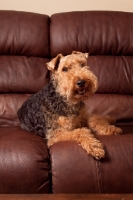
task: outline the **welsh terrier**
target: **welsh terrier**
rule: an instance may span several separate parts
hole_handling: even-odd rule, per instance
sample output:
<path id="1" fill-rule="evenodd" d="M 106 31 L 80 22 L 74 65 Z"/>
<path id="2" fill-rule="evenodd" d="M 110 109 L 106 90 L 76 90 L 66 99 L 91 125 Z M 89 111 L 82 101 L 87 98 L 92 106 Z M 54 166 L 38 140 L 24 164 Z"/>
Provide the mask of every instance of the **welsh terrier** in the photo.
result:
<path id="1" fill-rule="evenodd" d="M 54 59 L 47 63 L 47 67 L 51 72 L 51 79 L 47 85 L 41 90 L 37 93 L 30 97 L 21 107 L 18 112 L 18 116 L 21 123 L 21 127 L 29 132 L 33 132 L 43 137 L 46 137 L 48 146 L 50 146 L 57 142 L 62 141 L 75 141 L 85 149 L 87 153 L 97 159 L 103 158 L 105 156 L 105 152 L 103 146 L 99 140 L 94 137 L 94 134 L 101 135 L 107 135 L 118 134 L 122 132 L 122 130 L 114 125 L 115 120 L 108 116 L 103 117 L 95 115 L 90 115 L 85 108 L 85 104 L 84 101 L 88 99 L 96 91 L 98 86 L 98 82 L 96 77 L 90 70 L 87 63 L 88 54 L 79 52 L 73 51 L 71 55 L 63 56 L 62 54 L 58 54 Z"/>

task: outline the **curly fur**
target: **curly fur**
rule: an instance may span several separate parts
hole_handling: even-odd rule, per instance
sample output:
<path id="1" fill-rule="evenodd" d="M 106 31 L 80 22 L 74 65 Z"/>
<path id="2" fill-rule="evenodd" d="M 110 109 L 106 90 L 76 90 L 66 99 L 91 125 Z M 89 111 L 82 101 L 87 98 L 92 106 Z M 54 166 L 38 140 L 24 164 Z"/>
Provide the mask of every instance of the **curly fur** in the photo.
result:
<path id="1" fill-rule="evenodd" d="M 115 121 L 114 119 L 108 116 L 103 117 L 95 115 L 89 115 L 86 111 L 85 107 L 84 100 L 88 99 L 96 91 L 98 84 L 96 76 L 92 73 L 87 65 L 87 55 L 80 52 L 73 52 L 72 54 L 64 57 L 62 54 L 59 54 L 47 64 L 48 69 L 52 71 L 52 76 L 50 82 L 40 91 L 29 98 L 22 106 L 18 111 L 18 116 L 21 123 L 21 127 L 26 130 L 47 138 L 48 142 L 48 146 L 50 146 L 57 142 L 62 141 L 71 140 L 75 141 L 85 149 L 87 153 L 93 156 L 97 159 L 99 159 L 105 156 L 105 152 L 102 145 L 99 140 L 97 140 L 92 132 L 99 135 L 106 135 L 117 134 L 121 133 L 121 129 L 113 125 Z"/>

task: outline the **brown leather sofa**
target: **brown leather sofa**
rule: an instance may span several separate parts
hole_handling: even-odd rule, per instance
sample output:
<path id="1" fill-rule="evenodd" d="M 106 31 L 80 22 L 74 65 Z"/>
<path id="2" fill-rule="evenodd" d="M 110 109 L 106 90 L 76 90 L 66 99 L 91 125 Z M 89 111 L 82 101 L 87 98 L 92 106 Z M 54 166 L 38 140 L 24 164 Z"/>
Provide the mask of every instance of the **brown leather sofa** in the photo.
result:
<path id="1" fill-rule="evenodd" d="M 133 13 L 97 11 L 71 12 L 55 14 L 50 17 L 46 15 L 25 12 L 7 11 L 0 11 L 0 193 L 133 193 Z M 90 156 L 78 145 L 74 142 L 60 142 L 55 144 L 48 150 L 45 139 L 21 129 L 17 116 L 17 110 L 30 95 L 40 90 L 46 83 L 49 79 L 49 73 L 46 68 L 46 62 L 60 53 L 65 54 L 70 54 L 73 50 L 90 53 L 88 61 L 91 69 L 96 75 L 99 81 L 99 86 L 96 94 L 90 98 L 86 104 L 88 112 L 103 115 L 111 115 L 117 118 L 117 125 L 123 129 L 123 134 L 115 136 L 97 136 L 103 144 L 106 152 L 105 158 L 98 161 Z"/>

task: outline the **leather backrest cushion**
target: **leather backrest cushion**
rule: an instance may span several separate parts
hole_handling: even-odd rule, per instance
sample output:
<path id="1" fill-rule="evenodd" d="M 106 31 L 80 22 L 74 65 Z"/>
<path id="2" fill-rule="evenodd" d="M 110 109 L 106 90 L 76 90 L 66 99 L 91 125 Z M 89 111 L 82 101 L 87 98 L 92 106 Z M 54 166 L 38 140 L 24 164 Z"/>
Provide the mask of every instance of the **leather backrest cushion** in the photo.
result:
<path id="1" fill-rule="evenodd" d="M 88 64 L 95 75 L 97 76 L 99 84 L 98 83 L 98 88 L 97 93 L 112 94 L 117 94 L 132 95 L 133 93 L 133 60 L 131 56 L 89 56 L 88 60 Z"/>
<path id="2" fill-rule="evenodd" d="M 26 12 L 14 11 L 0 11 L 0 93 L 33 93 L 37 92 L 43 88 L 47 80 L 48 71 L 46 67 L 46 62 L 48 62 L 50 57 L 49 38 L 49 32 L 50 20 L 49 16 L 40 14 Z"/>
<path id="3" fill-rule="evenodd" d="M 92 114 L 109 115 L 115 116 L 114 117 L 119 120 L 129 120 L 133 121 L 133 116 L 132 112 L 133 102 L 133 61 L 132 57 L 133 53 L 133 44 L 132 40 L 133 36 L 133 13 L 110 11 L 77 11 L 75 12 L 59 13 L 51 16 L 50 39 L 51 57 L 55 57 L 57 54 L 61 53 L 65 55 L 70 54 L 74 51 L 88 52 L 90 55 L 88 59 L 88 64 L 93 72 L 97 76 L 99 84 L 96 96 L 95 95 L 86 102 L 88 112 Z"/>
<path id="4" fill-rule="evenodd" d="M 119 120 L 119 123 L 128 124 L 132 124 L 133 126 L 133 99 L 132 95 L 128 95 L 112 94 L 94 94 L 93 96 L 89 98 L 86 102 L 86 107 L 89 114 L 96 114 L 104 116 L 109 115 L 113 117 L 117 120 Z"/>
<path id="5" fill-rule="evenodd" d="M 49 32 L 50 20 L 49 16 L 34 13 L 15 11 L 0 11 L 0 94 L 0 127 L 13 126 L 18 126 L 19 124 L 17 113 L 18 108 L 20 108 L 23 103 L 29 96 L 24 94 L 30 94 L 35 93 L 42 89 L 48 80 L 48 71 L 46 67 L 46 62 L 48 62 L 50 57 L 49 36 Z"/>
<path id="6" fill-rule="evenodd" d="M 24 102 L 25 101 L 26 101 L 29 96 L 30 95 L 20 94 L 1 94 L 0 97 L 0 127 L 6 127 L 15 126 L 19 126 L 20 124 L 17 116 L 17 112 L 18 110 Z"/>
<path id="7" fill-rule="evenodd" d="M 49 57 L 49 17 L 46 15 L 37 14 L 33 13 L 16 11 L 1 11 L 0 14 L 0 55 L 17 55 L 30 56 Z"/>
<path id="8" fill-rule="evenodd" d="M 95 74 L 98 78 L 99 85 L 97 93 L 125 94 L 133 95 L 133 61 L 132 57 L 133 53 L 133 44 L 132 40 L 133 36 L 133 13 L 120 12 L 112 11 L 77 11 L 75 12 L 59 13 L 51 16 L 50 36 L 51 56 L 53 57 L 60 53 L 65 54 L 63 55 L 70 54 L 74 50 L 84 52 L 89 52 L 90 56 L 88 59 L 88 63 L 91 69 Z"/>
<path id="9" fill-rule="evenodd" d="M 46 66 L 46 62 L 50 61 L 49 60 L 45 58 L 34 57 L 18 56 L 1 56 L 0 59 L 0 92 L 3 93 L 35 93 L 39 91 L 39 90 L 43 88 L 47 81 L 48 70 L 47 70 Z"/>
<path id="10" fill-rule="evenodd" d="M 92 55 L 133 55 L 133 44 L 132 40 L 133 36 L 133 13 L 120 12 L 110 11 L 75 11 L 77 12 L 72 12 L 55 14 L 51 16 L 51 29 L 50 33 L 51 45 L 51 53 L 52 57 L 56 56 L 58 53 L 69 54 L 74 50 L 77 50 L 83 52 L 88 52 Z"/>

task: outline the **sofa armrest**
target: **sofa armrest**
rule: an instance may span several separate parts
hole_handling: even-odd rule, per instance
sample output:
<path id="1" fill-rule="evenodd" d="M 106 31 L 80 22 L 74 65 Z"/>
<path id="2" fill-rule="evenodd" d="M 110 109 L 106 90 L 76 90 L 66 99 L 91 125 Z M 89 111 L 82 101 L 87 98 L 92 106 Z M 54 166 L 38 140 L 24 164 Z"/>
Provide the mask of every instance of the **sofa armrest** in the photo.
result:
<path id="1" fill-rule="evenodd" d="M 49 160 L 49 156 L 46 141 L 40 137 L 33 134 L 34 133 L 29 133 L 23 130 L 19 127 L 12 127 L 8 128 L 0 128 L 0 193 L 37 193 L 50 193 L 50 178 L 49 173 L 50 169 Z"/>
<path id="2" fill-rule="evenodd" d="M 74 142 L 60 142 L 53 145 L 50 150 L 51 152 L 52 174 L 53 192 L 56 193 L 132 193 L 133 189 L 133 158 L 132 160 L 133 152 L 133 126 L 122 126 L 123 134 L 115 136 L 116 135 L 108 136 L 98 136 L 99 140 L 103 143 L 106 154 L 105 158 L 98 161 L 92 157 L 88 155 L 81 147 Z"/>

